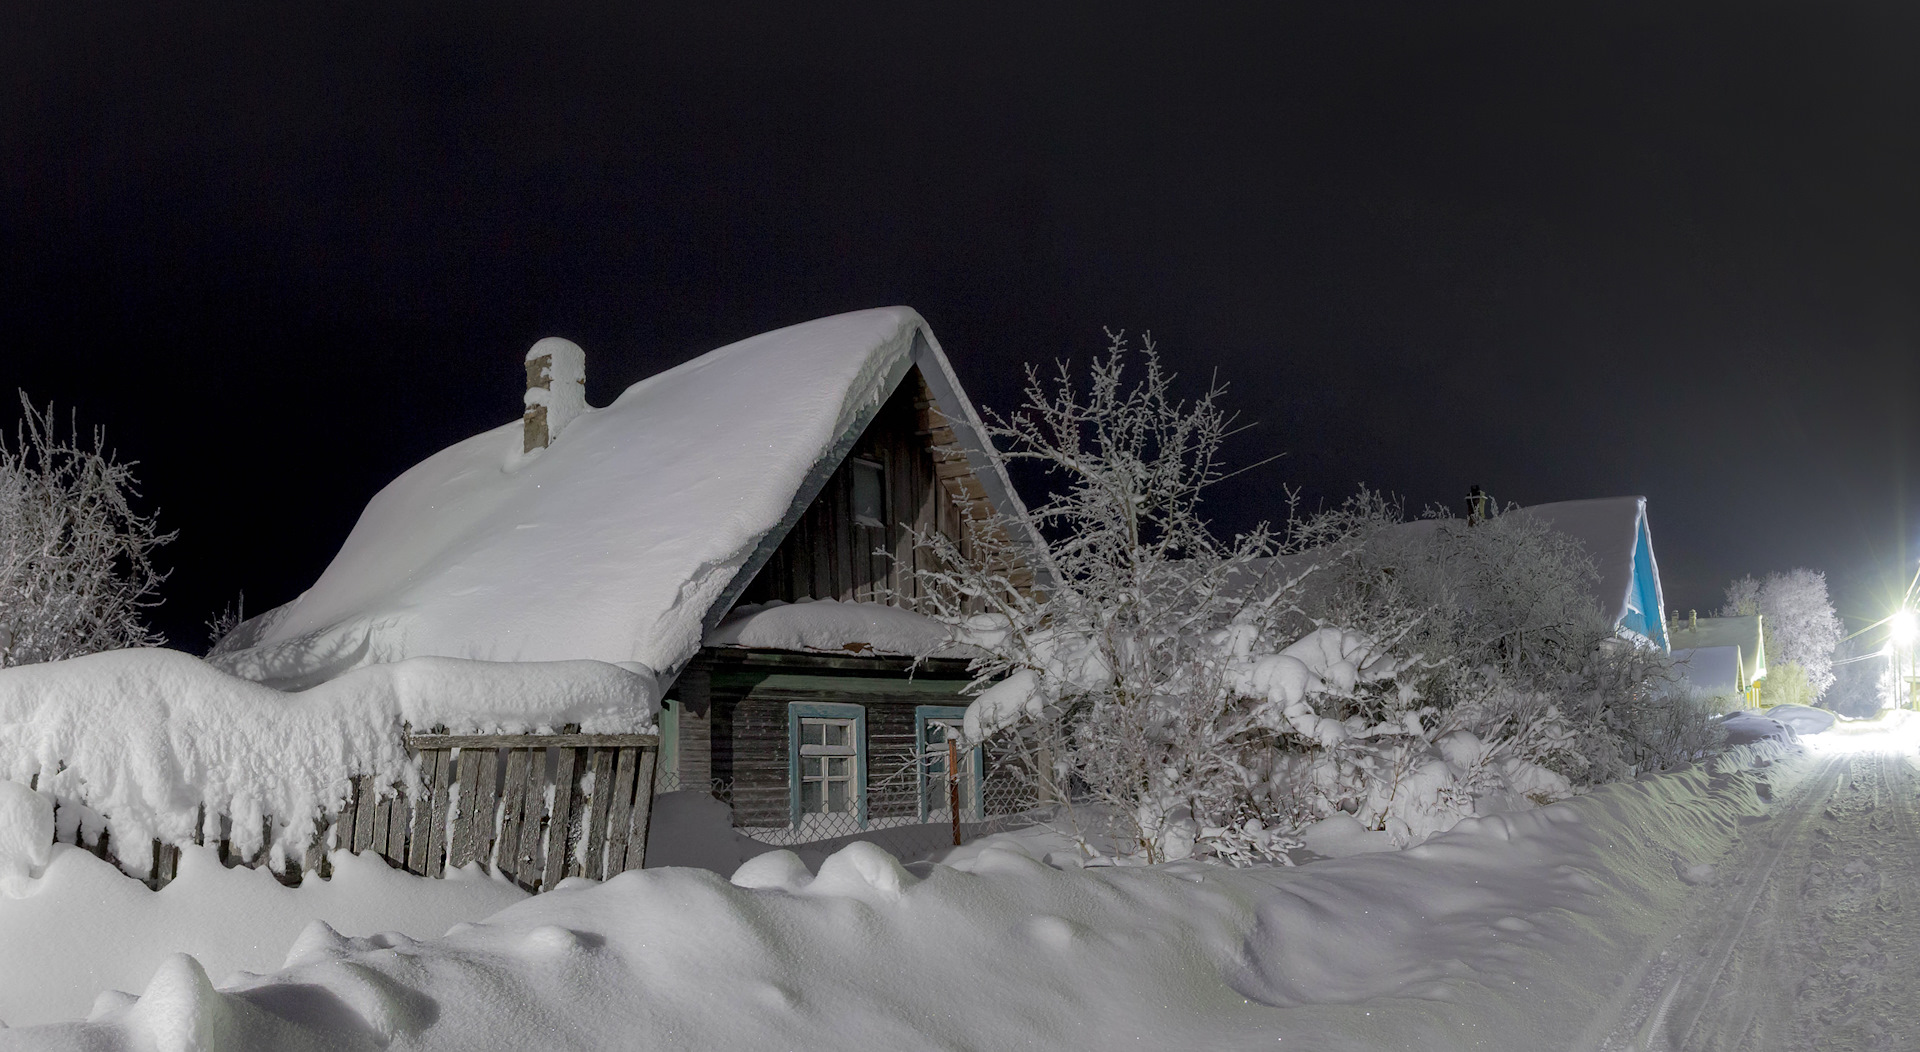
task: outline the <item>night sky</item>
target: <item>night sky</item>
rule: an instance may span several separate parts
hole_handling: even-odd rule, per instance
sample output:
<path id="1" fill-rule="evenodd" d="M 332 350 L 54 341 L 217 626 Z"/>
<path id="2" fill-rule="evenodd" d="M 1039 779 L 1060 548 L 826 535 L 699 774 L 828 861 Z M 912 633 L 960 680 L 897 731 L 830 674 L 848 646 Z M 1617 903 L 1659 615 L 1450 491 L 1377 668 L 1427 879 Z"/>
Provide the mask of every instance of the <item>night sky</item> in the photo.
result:
<path id="1" fill-rule="evenodd" d="M 161 560 L 175 569 L 157 620 L 181 647 L 204 647 L 203 621 L 244 588 L 251 613 L 292 598 L 320 573 L 375 490 L 433 450 L 519 415 L 526 347 L 551 333 L 586 347 L 593 404 L 651 373 L 748 334 L 850 309 L 905 302 L 925 314 L 978 403 L 1010 407 L 1022 363 L 1098 352 L 1104 326 L 1149 331 L 1195 384 L 1217 369 L 1252 430 L 1234 450 L 1238 463 L 1288 455 L 1218 490 L 1215 522 L 1226 532 L 1281 513 L 1283 484 L 1330 503 L 1367 482 L 1421 507 L 1482 485 L 1505 502 L 1646 494 L 1669 607 L 1710 609 L 1730 577 L 1804 565 L 1829 571 L 1843 614 L 1877 616 L 1920 541 L 1920 9 L 1912 5 L 1251 4 L 1244 7 L 876 4 L 870 7 L 568 4 L 4 0 L 0 30 L 0 389 L 75 408 L 141 466 L 147 494 L 181 535 Z"/>

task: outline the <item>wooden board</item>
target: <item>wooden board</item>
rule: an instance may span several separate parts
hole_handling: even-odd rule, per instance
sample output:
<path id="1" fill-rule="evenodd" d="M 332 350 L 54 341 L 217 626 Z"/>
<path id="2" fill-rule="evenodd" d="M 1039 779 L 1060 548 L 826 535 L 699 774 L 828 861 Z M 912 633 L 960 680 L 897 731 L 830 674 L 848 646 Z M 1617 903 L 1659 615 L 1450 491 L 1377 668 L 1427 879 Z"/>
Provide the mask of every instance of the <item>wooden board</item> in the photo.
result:
<path id="1" fill-rule="evenodd" d="M 422 785 L 420 797 L 412 801 L 407 861 L 407 869 L 417 875 L 428 875 L 429 827 L 431 823 L 431 788 L 435 774 L 444 754 L 436 751 L 418 753 L 418 767 Z"/>
<path id="2" fill-rule="evenodd" d="M 485 748 L 473 753 L 475 765 L 473 777 L 475 783 L 472 792 L 473 808 L 471 832 L 472 839 L 471 858 L 484 866 L 490 866 L 498 823 L 497 784 L 499 769 L 499 753 L 497 749 Z"/>
<path id="3" fill-rule="evenodd" d="M 618 833 L 629 828 L 638 763 L 639 749 L 623 748 L 617 751 L 617 759 L 609 809 L 609 830 L 606 865 L 606 872 L 611 875 L 625 870 L 626 839 Z"/>
<path id="4" fill-rule="evenodd" d="M 581 858 L 578 873 L 590 879 L 602 879 L 606 872 L 605 865 L 609 807 L 613 793 L 615 749 L 597 749 L 592 752 L 591 770 L 593 789 L 591 801 L 587 816 L 586 850 Z"/>
<path id="5" fill-rule="evenodd" d="M 553 790 L 552 817 L 548 827 L 541 889 L 552 889 L 565 877 L 571 846 L 572 819 L 577 777 L 577 750 L 570 748 L 549 750 L 549 759 L 555 764 L 549 780 Z"/>
<path id="6" fill-rule="evenodd" d="M 656 768 L 657 753 L 650 751 L 639 751 L 639 767 L 635 779 L 635 796 L 629 821 L 623 870 L 637 870 L 643 868 L 650 820 L 652 793 L 651 789 Z"/>
<path id="7" fill-rule="evenodd" d="M 547 779 L 545 749 L 527 749 L 527 773 L 516 865 L 517 880 L 529 890 L 536 890 L 543 870 L 542 835 L 544 831 L 546 812 L 545 790 Z"/>
<path id="8" fill-rule="evenodd" d="M 521 816 L 525 800 L 528 755 L 526 749 L 513 749 L 508 752 L 506 776 L 502 791 L 502 817 L 499 827 L 496 854 L 496 869 L 504 875 L 514 877 L 519 871 L 517 862 Z"/>

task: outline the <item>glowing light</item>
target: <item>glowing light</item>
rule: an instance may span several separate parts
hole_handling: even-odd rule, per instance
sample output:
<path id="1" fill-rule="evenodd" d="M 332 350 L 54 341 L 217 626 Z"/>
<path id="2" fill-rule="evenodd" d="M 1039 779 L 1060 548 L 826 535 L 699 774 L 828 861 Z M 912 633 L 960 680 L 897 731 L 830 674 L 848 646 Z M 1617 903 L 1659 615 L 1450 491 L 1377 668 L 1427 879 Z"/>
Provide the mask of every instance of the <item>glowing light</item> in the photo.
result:
<path id="1" fill-rule="evenodd" d="M 1911 609 L 1901 609 L 1892 615 L 1889 621 L 1892 640 L 1896 646 L 1905 647 L 1911 645 L 1920 634 L 1920 623 Z"/>

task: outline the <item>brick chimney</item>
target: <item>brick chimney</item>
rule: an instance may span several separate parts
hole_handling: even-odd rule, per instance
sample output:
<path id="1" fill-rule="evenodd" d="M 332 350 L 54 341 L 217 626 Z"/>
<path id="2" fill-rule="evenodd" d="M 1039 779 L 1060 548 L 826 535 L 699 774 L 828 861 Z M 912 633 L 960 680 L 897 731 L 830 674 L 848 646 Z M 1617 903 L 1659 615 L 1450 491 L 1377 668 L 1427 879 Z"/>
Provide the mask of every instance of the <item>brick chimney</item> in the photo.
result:
<path id="1" fill-rule="evenodd" d="M 584 351 L 571 341 L 557 337 L 546 337 L 535 343 L 525 356 L 527 388 L 523 400 L 525 408 L 523 417 L 524 453 L 547 447 L 555 440 L 570 421 L 586 409 L 584 394 Z"/>

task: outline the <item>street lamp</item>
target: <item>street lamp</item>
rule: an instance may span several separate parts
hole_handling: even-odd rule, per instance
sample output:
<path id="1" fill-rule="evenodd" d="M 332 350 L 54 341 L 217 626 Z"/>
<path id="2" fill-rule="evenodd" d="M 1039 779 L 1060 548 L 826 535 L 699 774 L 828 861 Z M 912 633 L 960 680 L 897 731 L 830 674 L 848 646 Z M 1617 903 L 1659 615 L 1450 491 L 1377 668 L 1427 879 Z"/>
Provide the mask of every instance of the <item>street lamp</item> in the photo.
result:
<path id="1" fill-rule="evenodd" d="M 1913 643 L 1920 634 L 1920 621 L 1911 608 L 1903 607 L 1888 618 L 1890 637 L 1889 653 L 1892 662 L 1896 695 L 1902 707 L 1906 707 L 1910 699 L 1901 695 L 1912 692 L 1908 682 Z"/>

